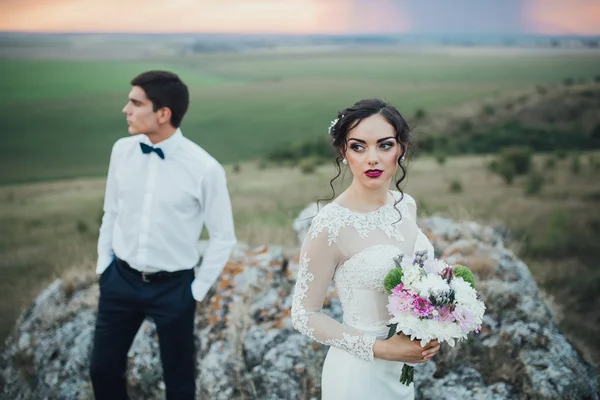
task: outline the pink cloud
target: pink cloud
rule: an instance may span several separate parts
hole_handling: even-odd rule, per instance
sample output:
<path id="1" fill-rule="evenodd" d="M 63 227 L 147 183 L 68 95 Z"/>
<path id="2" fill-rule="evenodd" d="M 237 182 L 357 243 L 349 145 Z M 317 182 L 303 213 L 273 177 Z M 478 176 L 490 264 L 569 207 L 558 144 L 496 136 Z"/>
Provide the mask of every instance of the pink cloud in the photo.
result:
<path id="1" fill-rule="evenodd" d="M 524 15 L 532 31 L 536 33 L 547 34 L 564 34 L 587 35 L 595 35 L 600 34 L 600 1 L 594 0 L 528 0 L 524 9 Z"/>
<path id="2" fill-rule="evenodd" d="M 367 5 L 364 0 L 287 0 L 283 1 L 267 0 L 221 0 L 217 1 L 203 0 L 89 0 L 21 1 L 7 0 L 3 17 L 0 21 L 0 30 L 35 31 L 169 32 L 297 33 L 389 32 L 405 29 L 408 24 L 402 20 L 393 6 L 393 0 L 369 0 Z"/>

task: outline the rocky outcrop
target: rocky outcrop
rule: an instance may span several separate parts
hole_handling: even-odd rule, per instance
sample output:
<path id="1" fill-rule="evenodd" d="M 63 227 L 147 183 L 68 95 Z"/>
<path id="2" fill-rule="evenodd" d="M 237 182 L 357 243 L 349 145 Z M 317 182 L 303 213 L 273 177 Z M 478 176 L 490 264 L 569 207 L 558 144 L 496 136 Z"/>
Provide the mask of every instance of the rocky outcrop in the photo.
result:
<path id="1" fill-rule="evenodd" d="M 418 399 L 597 399 L 596 371 L 582 359 L 559 331 L 549 309 L 540 298 L 537 287 L 526 265 L 503 246 L 503 236 L 492 228 L 435 217 L 420 221 L 420 225 L 435 245 L 436 253 L 451 262 L 462 262 L 477 273 L 478 286 L 487 307 L 483 331 L 453 348 L 445 347 L 435 359 L 417 367 L 415 378 Z M 327 348 L 312 342 L 292 329 L 290 317 L 291 295 L 298 263 L 297 254 L 288 255 L 282 248 L 274 246 L 251 248 L 241 244 L 237 246 L 210 298 L 198 307 L 196 319 L 199 375 L 197 381 L 199 399 L 317 399 L 320 393 L 320 370 Z M 20 317 L 0 356 L 2 399 L 92 399 L 87 370 L 95 319 L 98 289 L 95 277 L 81 278 L 76 276 L 53 282 Z M 129 354 L 129 383 L 132 399 L 164 399 L 155 326 L 151 321 L 145 321 L 136 338 Z M 334 318 L 341 319 L 341 308 L 333 290 L 324 310 Z M 294 225 L 300 238 L 308 225 L 304 219 Z"/>
<path id="2" fill-rule="evenodd" d="M 502 399 L 512 398 L 541 399 L 598 399 L 598 390 L 595 370 L 583 360 L 560 332 L 549 308 L 542 300 L 536 284 L 526 265 L 504 246 L 501 234 L 490 228 L 471 223 L 459 224 L 444 218 L 432 218 L 423 221 L 423 229 L 433 243 L 437 254 L 451 263 L 458 263 L 469 266 L 478 276 L 478 288 L 487 306 L 482 332 L 461 343 L 453 349 L 444 347 L 435 363 L 430 363 L 420 366 L 416 386 L 421 398 Z"/>

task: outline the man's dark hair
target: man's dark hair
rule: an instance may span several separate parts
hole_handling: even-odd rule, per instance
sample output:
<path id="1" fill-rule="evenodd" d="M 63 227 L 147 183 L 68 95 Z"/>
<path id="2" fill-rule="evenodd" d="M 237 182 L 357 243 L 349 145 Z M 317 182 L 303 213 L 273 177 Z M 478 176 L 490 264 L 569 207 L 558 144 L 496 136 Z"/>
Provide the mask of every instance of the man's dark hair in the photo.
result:
<path id="1" fill-rule="evenodd" d="M 142 73 L 131 80 L 131 85 L 140 87 L 145 91 L 146 95 L 153 105 L 153 109 L 155 112 L 161 108 L 166 107 L 171 110 L 172 116 L 170 121 L 172 126 L 178 129 L 189 106 L 189 93 L 187 87 L 176 74 L 166 71 L 151 70 Z"/>

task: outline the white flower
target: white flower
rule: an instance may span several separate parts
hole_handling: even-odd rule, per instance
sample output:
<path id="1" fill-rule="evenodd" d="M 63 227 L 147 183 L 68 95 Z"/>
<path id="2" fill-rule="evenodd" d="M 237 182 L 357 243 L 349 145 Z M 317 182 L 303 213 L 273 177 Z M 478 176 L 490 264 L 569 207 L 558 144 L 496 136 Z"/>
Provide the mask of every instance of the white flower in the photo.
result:
<path id="1" fill-rule="evenodd" d="M 440 276 L 434 273 L 429 273 L 426 277 L 415 284 L 415 287 L 420 294 L 420 296 L 427 299 L 431 295 L 442 294 L 440 293 L 450 292 L 450 287 L 446 281 Z"/>
<path id="2" fill-rule="evenodd" d="M 416 284 L 420 281 L 421 277 L 421 268 L 417 266 L 410 264 L 405 265 L 402 262 L 402 273 L 403 271 L 402 283 L 410 289 L 416 289 Z"/>
<path id="3" fill-rule="evenodd" d="M 476 293 L 470 284 L 459 277 L 454 277 L 451 281 L 450 285 L 454 290 L 456 294 L 456 298 L 457 302 L 462 303 L 467 303 L 471 302 L 476 299 Z"/>
<path id="4" fill-rule="evenodd" d="M 473 313 L 479 324 L 480 323 L 485 311 L 485 305 L 482 300 L 478 300 L 476 292 L 471 285 L 459 277 L 454 277 L 451 282 L 451 286 L 455 291 L 455 298 L 457 305 L 465 308 L 469 310 Z"/>
<path id="5" fill-rule="evenodd" d="M 404 313 L 402 314 L 393 316 L 389 321 L 390 324 L 398 324 L 395 332 L 401 332 L 408 336 L 413 340 L 419 340 L 422 347 L 432 339 L 437 339 L 441 342 L 446 342 L 451 346 L 455 346 L 455 341 L 467 338 L 467 336 L 460 327 L 458 323 L 445 323 L 436 321 L 432 319 L 422 319 L 410 313 Z"/>

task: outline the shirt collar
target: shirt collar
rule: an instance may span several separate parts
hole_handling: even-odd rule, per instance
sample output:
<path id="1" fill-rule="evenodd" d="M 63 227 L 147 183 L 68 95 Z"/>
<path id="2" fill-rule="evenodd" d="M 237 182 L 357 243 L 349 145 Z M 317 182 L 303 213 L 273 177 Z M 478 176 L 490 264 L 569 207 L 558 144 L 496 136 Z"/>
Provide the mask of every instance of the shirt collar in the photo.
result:
<path id="1" fill-rule="evenodd" d="M 141 137 L 140 141 L 153 147 L 162 149 L 165 154 L 165 158 L 167 158 L 169 154 L 175 150 L 181 142 L 183 135 L 180 128 L 177 128 L 176 132 L 168 138 L 160 142 L 153 144 L 148 137 L 144 134 L 140 135 Z"/>

